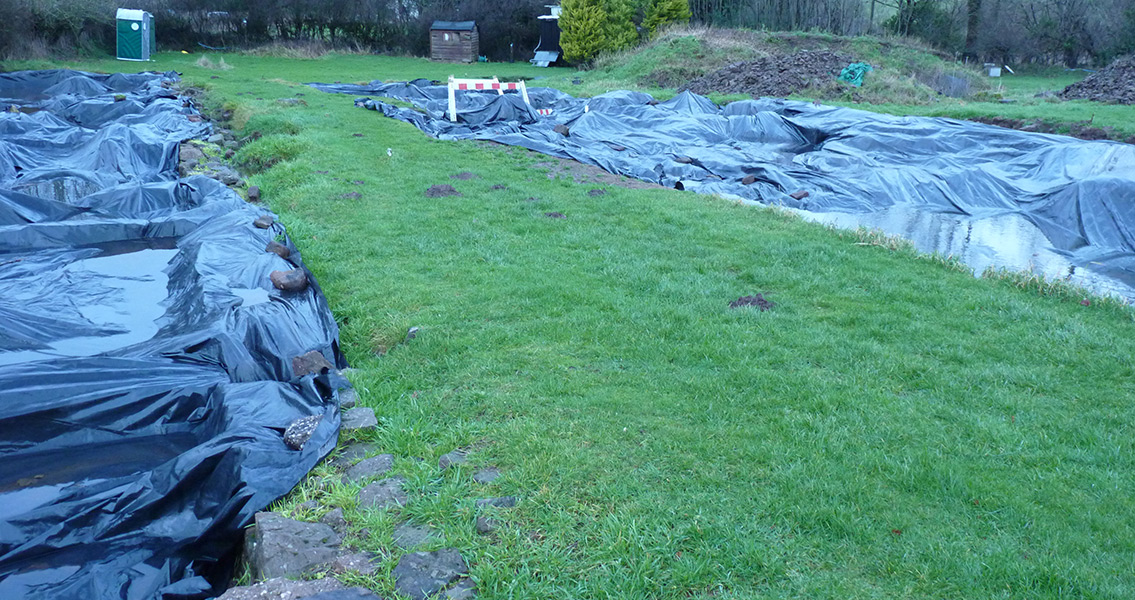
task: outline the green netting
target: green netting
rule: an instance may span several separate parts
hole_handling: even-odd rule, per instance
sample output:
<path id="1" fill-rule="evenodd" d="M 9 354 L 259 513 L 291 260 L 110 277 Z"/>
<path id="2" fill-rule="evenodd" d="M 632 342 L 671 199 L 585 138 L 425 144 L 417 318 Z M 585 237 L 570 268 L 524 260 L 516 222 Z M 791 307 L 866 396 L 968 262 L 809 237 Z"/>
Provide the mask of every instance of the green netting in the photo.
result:
<path id="1" fill-rule="evenodd" d="M 869 72 L 873 70 L 873 67 L 866 63 L 858 62 L 851 64 L 843 69 L 840 74 L 839 79 L 849 83 L 854 86 L 858 87 L 862 85 L 865 75 Z"/>

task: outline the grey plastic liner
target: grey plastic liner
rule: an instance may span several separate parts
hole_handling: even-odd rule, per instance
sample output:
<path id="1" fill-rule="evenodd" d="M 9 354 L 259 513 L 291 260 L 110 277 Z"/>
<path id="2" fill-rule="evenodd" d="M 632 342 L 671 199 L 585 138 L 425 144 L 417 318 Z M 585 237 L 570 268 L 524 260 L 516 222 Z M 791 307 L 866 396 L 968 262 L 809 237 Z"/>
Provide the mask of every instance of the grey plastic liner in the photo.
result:
<path id="1" fill-rule="evenodd" d="M 337 348 L 338 329 L 317 284 L 298 292 L 279 293 L 268 280 L 270 271 L 305 267 L 280 223 L 263 230 L 252 223 L 266 212 L 208 177 L 177 178 L 180 141 L 209 134 L 209 124 L 189 119 L 197 111 L 167 87 L 177 74 L 99 75 L 69 71 L 0 73 L 0 166 L 0 599 L 187 599 L 213 597 L 226 587 L 243 530 L 256 512 L 290 490 L 336 443 L 339 420 L 336 393 L 345 382 L 332 371 L 296 377 L 291 358 L 315 350 L 337 367 L 346 366 Z M 322 421 L 301 452 L 286 448 L 282 432 L 296 418 L 322 414 Z M 287 260 L 264 250 L 276 238 L 292 250 Z"/>

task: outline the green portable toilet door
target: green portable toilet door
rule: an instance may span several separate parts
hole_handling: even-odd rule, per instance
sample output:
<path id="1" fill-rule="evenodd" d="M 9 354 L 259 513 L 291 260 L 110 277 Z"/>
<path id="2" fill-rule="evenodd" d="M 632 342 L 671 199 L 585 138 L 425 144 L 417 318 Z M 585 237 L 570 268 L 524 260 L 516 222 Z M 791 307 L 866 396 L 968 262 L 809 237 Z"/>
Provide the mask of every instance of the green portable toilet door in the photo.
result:
<path id="1" fill-rule="evenodd" d="M 117 16 L 117 58 L 123 60 L 143 61 L 148 59 L 147 43 L 149 42 L 149 33 L 144 25 L 146 12 L 139 10 L 119 9 Z"/>

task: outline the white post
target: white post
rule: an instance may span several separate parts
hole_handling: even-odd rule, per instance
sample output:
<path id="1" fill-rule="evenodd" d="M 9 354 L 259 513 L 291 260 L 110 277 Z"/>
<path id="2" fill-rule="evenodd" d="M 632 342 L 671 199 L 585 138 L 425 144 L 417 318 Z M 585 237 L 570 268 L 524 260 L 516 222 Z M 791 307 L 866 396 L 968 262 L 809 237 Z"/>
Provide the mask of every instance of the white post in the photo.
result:
<path id="1" fill-rule="evenodd" d="M 525 83 L 522 79 L 519 83 L 519 88 L 522 96 L 524 100 L 527 105 L 531 106 L 531 104 L 526 87 Z"/>
<path id="2" fill-rule="evenodd" d="M 453 75 L 449 76 L 448 89 L 448 101 L 449 115 L 451 122 L 457 122 L 455 95 L 455 83 Z"/>

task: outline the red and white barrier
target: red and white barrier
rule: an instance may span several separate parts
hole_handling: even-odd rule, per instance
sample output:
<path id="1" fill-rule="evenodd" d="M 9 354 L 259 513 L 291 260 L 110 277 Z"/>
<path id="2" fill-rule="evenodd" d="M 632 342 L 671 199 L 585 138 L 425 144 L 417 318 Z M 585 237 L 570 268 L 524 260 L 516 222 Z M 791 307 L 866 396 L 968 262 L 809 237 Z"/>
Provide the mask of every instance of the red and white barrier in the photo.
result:
<path id="1" fill-rule="evenodd" d="M 503 95 L 506 90 L 518 91 L 522 96 L 526 104 L 531 105 L 524 81 L 516 82 L 500 82 L 495 76 L 491 79 L 460 79 L 450 76 L 448 83 L 448 109 L 450 120 L 455 123 L 457 119 L 455 96 L 457 90 L 491 90 Z M 538 109 L 538 111 L 548 109 Z"/>

